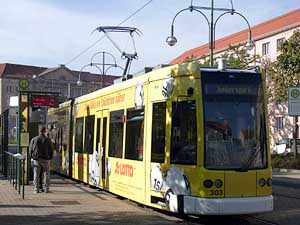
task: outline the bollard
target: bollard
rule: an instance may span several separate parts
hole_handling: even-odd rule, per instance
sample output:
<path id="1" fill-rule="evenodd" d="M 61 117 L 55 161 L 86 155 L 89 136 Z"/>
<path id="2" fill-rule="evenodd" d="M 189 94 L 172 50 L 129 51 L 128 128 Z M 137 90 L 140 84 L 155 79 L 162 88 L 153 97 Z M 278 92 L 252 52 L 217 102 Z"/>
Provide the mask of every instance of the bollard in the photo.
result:
<path id="1" fill-rule="evenodd" d="M 25 172 L 24 168 L 25 164 L 25 159 L 22 159 L 22 190 L 23 188 L 22 195 L 23 200 L 24 198 L 24 176 Z"/>
<path id="2" fill-rule="evenodd" d="M 15 168 L 14 173 L 15 177 L 14 175 L 15 185 L 14 187 L 16 191 L 17 189 L 17 177 L 18 173 L 17 175 L 18 167 L 18 163 L 17 165 L 18 161 L 17 160 L 19 159 L 15 158 L 14 157 L 15 164 Z"/>
<path id="3" fill-rule="evenodd" d="M 20 186 L 21 178 L 20 173 L 21 175 L 21 164 L 19 160 L 18 163 L 18 192 L 20 195 L 20 190 L 21 190 Z"/>

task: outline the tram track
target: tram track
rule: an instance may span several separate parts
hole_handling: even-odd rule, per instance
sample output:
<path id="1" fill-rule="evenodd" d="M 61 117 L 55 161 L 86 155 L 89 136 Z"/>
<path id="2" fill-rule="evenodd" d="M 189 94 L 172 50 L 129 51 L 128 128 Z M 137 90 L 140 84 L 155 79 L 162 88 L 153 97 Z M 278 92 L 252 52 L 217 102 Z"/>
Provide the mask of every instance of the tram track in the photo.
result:
<path id="1" fill-rule="evenodd" d="M 288 198 L 300 200 L 300 197 L 296 197 L 294 196 L 281 194 L 275 193 L 272 194 L 275 196 L 276 196 Z"/>
<path id="2" fill-rule="evenodd" d="M 241 216 L 241 218 L 245 220 L 257 222 L 257 224 L 262 225 L 280 225 L 277 223 L 275 223 L 271 221 L 266 220 L 251 216 Z"/>
<path id="3" fill-rule="evenodd" d="M 180 218 L 185 222 L 195 224 L 208 225 L 223 224 L 234 225 L 238 224 L 243 225 L 281 225 L 278 223 L 263 219 L 252 216 L 246 215 L 235 215 L 229 216 L 231 215 L 225 216 L 226 215 L 222 216 L 177 216 L 175 217 Z"/>

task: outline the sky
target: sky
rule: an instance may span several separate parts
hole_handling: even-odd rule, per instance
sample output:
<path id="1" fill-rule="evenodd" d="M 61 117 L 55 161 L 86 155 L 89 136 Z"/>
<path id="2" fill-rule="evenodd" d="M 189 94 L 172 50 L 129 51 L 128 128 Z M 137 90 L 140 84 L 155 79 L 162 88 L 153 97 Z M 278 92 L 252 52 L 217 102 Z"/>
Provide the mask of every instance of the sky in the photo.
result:
<path id="1" fill-rule="evenodd" d="M 85 66 L 90 63 L 93 56 L 93 63 L 102 63 L 102 52 L 108 52 L 114 56 L 119 66 L 125 67 L 125 60 L 121 59 L 121 54 L 103 33 L 94 30 L 100 26 L 115 26 L 119 24 L 150 0 L 34 0 L 0 0 L 0 63 L 10 63 L 48 67 L 55 67 L 62 63 L 72 70 L 81 70 L 93 72 L 99 72 L 97 68 Z M 170 34 L 171 24 L 173 19 L 177 12 L 190 6 L 192 0 L 152 0 L 148 5 L 121 25 L 138 28 L 142 32 L 141 36 L 134 34 L 134 41 L 138 58 L 132 62 L 130 73 L 139 72 L 145 67 L 168 63 L 185 51 L 208 42 L 209 33 L 207 24 L 204 18 L 200 13 L 186 11 L 178 15 L 174 23 L 174 30 L 178 43 L 172 47 L 168 46 L 165 41 Z M 233 6 L 236 11 L 244 15 L 252 26 L 288 12 L 300 8 L 300 0 L 232 0 Z M 238 16 L 226 15 L 219 20 L 216 27 L 216 39 L 247 28 L 247 24 Z M 127 53 L 133 53 L 134 49 L 128 33 L 114 33 L 110 36 L 121 50 Z M 215 7 L 222 7 L 231 8 L 231 0 L 214 0 Z M 211 0 L 193 0 L 193 5 L 210 7 Z M 122 75 L 122 70 L 113 68 L 106 72 L 109 74 Z M 114 59 L 105 53 L 106 63 L 112 63 Z M 209 11 L 202 11 L 209 17 Z M 215 18 L 221 13 L 215 12 Z M 92 46 L 97 41 L 99 42 Z"/>

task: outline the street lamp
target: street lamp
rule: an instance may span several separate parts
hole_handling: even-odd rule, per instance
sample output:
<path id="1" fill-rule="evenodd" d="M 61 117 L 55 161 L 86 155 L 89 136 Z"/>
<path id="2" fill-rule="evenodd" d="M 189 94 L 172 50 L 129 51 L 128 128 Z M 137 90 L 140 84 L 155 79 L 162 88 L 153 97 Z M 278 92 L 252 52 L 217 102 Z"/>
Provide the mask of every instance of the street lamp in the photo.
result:
<path id="1" fill-rule="evenodd" d="M 172 23 L 171 30 L 171 36 L 170 36 L 166 39 L 166 43 L 167 42 L 169 46 L 174 46 L 177 42 L 177 40 L 175 36 L 174 35 L 174 27 Z"/>
<path id="2" fill-rule="evenodd" d="M 252 39 L 251 34 L 251 30 L 249 30 L 248 35 L 248 40 L 246 44 L 245 43 L 245 48 L 248 50 L 253 50 L 251 49 L 255 48 L 255 44 L 253 40 Z"/>
<path id="3" fill-rule="evenodd" d="M 81 69 L 78 75 L 77 86 L 81 87 L 83 84 L 83 82 L 81 80 L 81 74 L 82 72 L 85 68 L 91 66 L 89 67 L 93 67 L 93 66 L 97 68 L 99 70 L 100 74 L 102 74 L 101 76 L 103 76 L 103 71 L 101 70 L 97 64 L 91 62 L 91 63 L 84 65 Z M 101 81 L 101 85 L 103 86 L 103 84 Z M 101 80 L 102 82 L 102 79 Z"/>
<path id="4" fill-rule="evenodd" d="M 211 7 L 204 7 L 196 6 L 192 5 L 193 0 L 192 2 L 191 0 L 191 6 L 187 8 L 180 10 L 174 17 L 172 21 L 171 28 L 171 36 L 167 37 L 166 41 L 169 46 L 173 46 L 177 43 L 177 39 L 174 35 L 174 22 L 178 15 L 185 11 L 189 11 L 191 12 L 195 11 L 201 14 L 205 19 L 208 25 L 209 31 L 209 38 L 210 60 L 210 66 L 213 66 L 213 57 L 215 45 L 215 31 L 216 25 L 219 19 L 223 16 L 227 14 L 235 15 L 234 14 L 241 16 L 246 22 L 248 26 L 248 40 L 245 46 L 245 47 L 249 49 L 254 47 L 255 45 L 253 41 L 252 40 L 251 28 L 249 23 L 247 19 L 240 13 L 235 11 L 232 5 L 232 9 L 224 8 L 214 8 L 214 0 L 211 0 Z M 210 10 L 211 14 L 210 22 L 207 16 L 201 11 L 199 10 Z M 214 13 L 215 9 L 217 11 L 223 11 L 223 13 L 217 17 L 217 18 L 214 22 Z"/>

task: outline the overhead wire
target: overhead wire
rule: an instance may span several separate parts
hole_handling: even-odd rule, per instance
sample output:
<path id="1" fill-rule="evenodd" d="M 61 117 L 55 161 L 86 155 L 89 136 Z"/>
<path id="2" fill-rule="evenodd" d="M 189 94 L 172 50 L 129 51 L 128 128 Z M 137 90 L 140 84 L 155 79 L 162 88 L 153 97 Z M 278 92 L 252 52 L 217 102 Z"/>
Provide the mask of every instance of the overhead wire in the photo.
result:
<path id="1" fill-rule="evenodd" d="M 65 65 L 69 65 L 71 63 L 83 54 L 89 50 L 101 41 L 105 36 L 106 35 L 102 35 L 101 37 L 92 44 L 82 51 L 77 55 L 65 63 Z M 149 0 L 149 1 L 139 8 L 126 18 L 117 25 L 118 26 L 122 25 L 124 23 L 134 16 L 142 10 L 154 0 Z"/>

